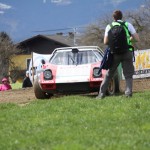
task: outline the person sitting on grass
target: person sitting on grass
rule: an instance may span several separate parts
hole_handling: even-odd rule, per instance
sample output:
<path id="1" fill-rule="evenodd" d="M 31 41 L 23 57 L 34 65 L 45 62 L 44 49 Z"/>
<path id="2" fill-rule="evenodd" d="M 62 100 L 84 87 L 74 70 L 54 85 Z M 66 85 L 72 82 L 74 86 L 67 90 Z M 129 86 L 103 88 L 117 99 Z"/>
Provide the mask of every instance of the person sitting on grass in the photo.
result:
<path id="1" fill-rule="evenodd" d="M 32 87 L 32 84 L 29 77 L 29 71 L 26 71 L 26 76 L 23 81 L 22 86 L 22 88 Z"/>
<path id="2" fill-rule="evenodd" d="M 7 78 L 3 78 L 2 80 L 2 84 L 0 86 L 0 91 L 4 91 L 12 89 L 11 85 L 10 84 L 8 79 Z"/>

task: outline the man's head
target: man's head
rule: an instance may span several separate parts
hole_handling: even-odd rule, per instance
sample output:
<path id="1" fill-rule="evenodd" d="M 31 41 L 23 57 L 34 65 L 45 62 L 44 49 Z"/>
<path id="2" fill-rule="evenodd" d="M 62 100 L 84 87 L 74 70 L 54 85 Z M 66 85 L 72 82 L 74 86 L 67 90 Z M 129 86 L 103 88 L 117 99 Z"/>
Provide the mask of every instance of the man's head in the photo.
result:
<path id="1" fill-rule="evenodd" d="M 29 71 L 26 71 L 26 75 L 28 78 L 29 74 Z"/>
<path id="2" fill-rule="evenodd" d="M 115 10 L 113 13 L 113 18 L 115 21 L 120 20 L 122 20 L 123 15 L 121 11 L 119 10 Z"/>

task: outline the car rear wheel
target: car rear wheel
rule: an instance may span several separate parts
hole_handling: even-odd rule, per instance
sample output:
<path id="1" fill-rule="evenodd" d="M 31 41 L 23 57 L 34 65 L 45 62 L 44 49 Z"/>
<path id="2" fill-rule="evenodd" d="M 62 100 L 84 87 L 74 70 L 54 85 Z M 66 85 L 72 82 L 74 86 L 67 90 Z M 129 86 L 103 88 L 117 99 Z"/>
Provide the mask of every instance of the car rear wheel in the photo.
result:
<path id="1" fill-rule="evenodd" d="M 53 95 L 54 94 L 47 93 L 41 90 L 41 89 L 37 80 L 35 80 L 34 85 L 34 89 L 35 97 L 38 99 L 48 99 L 52 97 Z"/>
<path id="2" fill-rule="evenodd" d="M 112 78 L 109 83 L 109 84 L 106 94 L 109 95 L 114 95 L 116 90 L 115 82 L 114 78 Z"/>
<path id="3" fill-rule="evenodd" d="M 110 80 L 108 88 L 106 92 L 107 95 L 114 95 L 115 93 L 119 93 L 119 79 L 117 74 L 115 74 L 115 76 Z"/>
<path id="4" fill-rule="evenodd" d="M 106 91 L 106 95 L 113 95 L 120 92 L 119 82 L 120 84 L 119 79 L 120 81 L 117 71 L 114 76 L 110 81 L 108 87 Z M 97 92 L 99 93 L 99 89 Z"/>

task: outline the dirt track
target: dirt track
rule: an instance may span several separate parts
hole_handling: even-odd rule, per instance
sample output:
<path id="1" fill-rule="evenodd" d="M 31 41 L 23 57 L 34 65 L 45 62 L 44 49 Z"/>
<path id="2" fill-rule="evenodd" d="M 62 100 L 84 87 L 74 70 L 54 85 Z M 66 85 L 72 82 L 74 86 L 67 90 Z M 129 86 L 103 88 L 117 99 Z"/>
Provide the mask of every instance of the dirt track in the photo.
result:
<path id="1" fill-rule="evenodd" d="M 26 88 L 24 89 L 20 88 L 22 89 L 17 89 L 5 91 L 1 91 L 0 94 L 0 102 L 12 102 L 22 104 L 29 103 L 29 102 L 34 100 L 36 99 L 33 91 L 33 88 Z"/>
<path id="2" fill-rule="evenodd" d="M 148 90 L 150 90 L 150 78 L 146 78 L 142 79 L 134 79 L 133 82 L 133 92 L 140 92 Z M 123 92 L 125 88 L 125 80 L 121 80 L 123 81 L 120 81 L 120 91 L 122 91 Z"/>
<path id="3" fill-rule="evenodd" d="M 22 89 L 18 89 L 14 90 L 16 89 L 5 91 L 0 91 L 0 103 L 5 102 L 3 103 L 7 102 L 11 102 L 23 105 L 23 104 L 27 104 L 32 101 L 36 100 L 34 93 L 33 88 L 28 88 L 24 89 L 20 88 Z M 134 92 L 148 90 L 150 89 L 150 79 L 146 79 L 142 80 L 138 79 L 140 80 L 134 80 L 133 86 L 133 90 Z M 120 89 L 123 93 L 125 86 L 125 82 L 123 79 L 120 83 Z"/>

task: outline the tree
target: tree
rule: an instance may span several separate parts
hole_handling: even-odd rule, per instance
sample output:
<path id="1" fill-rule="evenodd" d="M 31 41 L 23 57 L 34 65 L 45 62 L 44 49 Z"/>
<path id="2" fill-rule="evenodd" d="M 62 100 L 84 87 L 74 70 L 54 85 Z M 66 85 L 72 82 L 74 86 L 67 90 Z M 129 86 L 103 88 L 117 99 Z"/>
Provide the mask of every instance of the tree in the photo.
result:
<path id="1" fill-rule="evenodd" d="M 11 59 L 16 53 L 17 51 L 18 53 L 18 50 L 14 44 L 13 43 L 11 39 L 8 34 L 4 32 L 0 32 L 0 71 L 1 69 L 0 75 L 0 79 L 2 79 L 2 77 L 8 77 L 9 75 L 9 67 L 15 67 L 13 63 L 12 61 L 11 63 Z"/>
<path id="2" fill-rule="evenodd" d="M 103 49 L 104 48 L 103 39 L 104 29 L 101 29 L 100 25 L 98 24 L 92 24 L 88 26 L 87 27 L 85 30 L 85 32 L 84 32 L 80 41 L 80 45 L 89 45 L 98 46 Z"/>
<path id="3" fill-rule="evenodd" d="M 149 27 L 150 21 L 150 0 L 146 0 L 144 5 L 137 10 L 138 11 L 126 12 L 126 18 L 128 18 L 132 23 L 135 27 L 140 37 L 141 41 L 142 42 L 136 43 L 135 47 L 136 46 L 139 49 L 146 49 L 150 48 L 150 25 Z"/>
<path id="4" fill-rule="evenodd" d="M 87 26 L 84 33 L 83 33 L 82 37 L 80 41 L 80 45 L 89 45 L 98 46 L 103 50 L 105 50 L 107 46 L 103 44 L 104 33 L 106 25 L 112 22 L 112 18 L 110 14 L 105 14 L 105 16 L 101 17 L 94 23 Z"/>
<path id="5" fill-rule="evenodd" d="M 134 44 L 136 50 L 137 49 L 146 49 L 150 48 L 150 10 L 150 0 L 146 0 L 144 5 L 137 10 L 124 13 L 124 20 L 131 22 L 133 24 L 139 35 L 141 40 L 142 41 Z M 100 47 L 104 50 L 106 46 L 103 44 L 103 40 L 104 32 L 106 25 L 111 23 L 112 21 L 112 14 L 107 14 L 104 16 L 99 18 L 99 20 L 94 24 L 88 25 L 82 37 L 81 41 L 82 45 L 96 45 Z"/>

